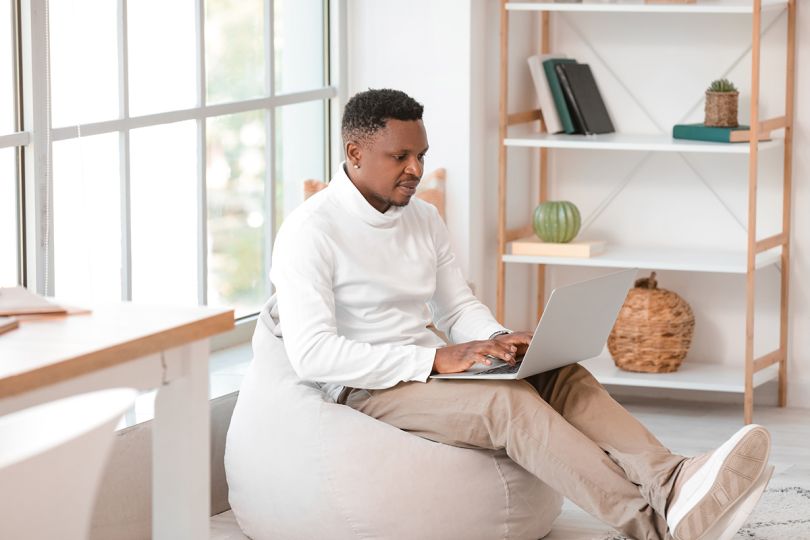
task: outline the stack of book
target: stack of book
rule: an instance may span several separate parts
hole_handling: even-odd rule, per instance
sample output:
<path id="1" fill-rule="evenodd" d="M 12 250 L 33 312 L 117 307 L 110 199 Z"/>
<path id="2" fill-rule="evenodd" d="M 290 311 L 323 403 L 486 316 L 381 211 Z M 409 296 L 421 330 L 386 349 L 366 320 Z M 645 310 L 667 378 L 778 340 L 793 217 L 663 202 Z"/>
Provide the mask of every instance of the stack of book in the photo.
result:
<path id="1" fill-rule="evenodd" d="M 611 119 L 589 66 L 557 54 L 530 56 L 528 62 L 537 93 L 540 107 L 548 133 L 587 134 L 600 134 L 615 132 Z"/>

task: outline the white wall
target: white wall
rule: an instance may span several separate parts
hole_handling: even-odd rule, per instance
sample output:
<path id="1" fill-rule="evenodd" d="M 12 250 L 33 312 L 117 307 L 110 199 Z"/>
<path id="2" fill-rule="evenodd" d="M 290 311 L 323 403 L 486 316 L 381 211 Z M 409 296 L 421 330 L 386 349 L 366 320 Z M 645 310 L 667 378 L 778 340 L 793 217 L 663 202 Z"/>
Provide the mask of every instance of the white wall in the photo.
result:
<path id="1" fill-rule="evenodd" d="M 497 243 L 497 157 L 499 30 L 498 2 L 494 0 L 444 0 L 440 2 L 391 0 L 352 0 L 349 4 L 349 94 L 370 87 L 388 86 L 403 89 L 425 104 L 425 121 L 431 145 L 428 169 L 444 165 L 448 170 L 448 223 L 456 251 L 479 296 L 492 307 L 495 299 Z M 666 132 L 674 122 L 702 120 L 702 91 L 713 78 L 727 75 L 741 87 L 740 120 L 749 118 L 750 18 L 746 16 L 720 16 L 559 14 L 552 17 L 553 48 L 591 66 L 619 131 L 649 133 Z M 600 238 L 638 245 L 725 247 L 745 248 L 747 219 L 746 158 L 611 152 L 553 152 L 550 197 L 575 200 L 587 221 L 616 186 L 641 162 L 641 167 L 619 194 L 582 233 L 582 238 Z M 802 279 L 810 269 L 810 219 L 802 209 L 810 205 L 808 139 L 810 108 L 799 99 L 810 91 L 810 71 L 798 69 L 793 168 L 793 224 L 790 301 L 790 404 L 810 407 L 810 336 L 806 331 L 810 317 L 810 292 Z M 745 320 L 745 276 L 660 271 L 659 285 L 676 291 L 691 303 L 698 319 L 690 360 L 743 365 Z M 539 48 L 538 16 L 531 14 L 511 14 L 510 113 L 535 106 L 524 57 Z M 761 113 L 772 117 L 784 108 L 784 15 L 766 15 L 763 54 Z M 515 149 L 509 153 L 509 227 L 528 223 L 537 185 L 537 150 Z M 771 267 L 757 272 L 756 355 L 762 354 L 777 346 L 778 269 Z M 760 238 L 778 231 L 781 169 L 781 152 L 761 156 L 758 233 Z M 533 272 L 522 265 L 508 265 L 507 324 L 516 328 L 532 325 Z M 549 287 L 608 271 L 556 266 L 548 271 Z M 810 55 L 810 12 L 799 10 L 796 66 Z"/>
<path id="2" fill-rule="evenodd" d="M 448 181 L 447 219 L 458 258 L 466 273 L 470 274 L 469 249 L 471 235 L 470 214 L 471 143 L 470 24 L 470 1 L 435 2 L 430 0 L 353 0 L 348 3 L 348 96 L 372 88 L 394 88 L 406 92 L 425 106 L 424 117 L 430 148 L 426 158 L 426 173 L 442 166 L 447 169 Z"/>

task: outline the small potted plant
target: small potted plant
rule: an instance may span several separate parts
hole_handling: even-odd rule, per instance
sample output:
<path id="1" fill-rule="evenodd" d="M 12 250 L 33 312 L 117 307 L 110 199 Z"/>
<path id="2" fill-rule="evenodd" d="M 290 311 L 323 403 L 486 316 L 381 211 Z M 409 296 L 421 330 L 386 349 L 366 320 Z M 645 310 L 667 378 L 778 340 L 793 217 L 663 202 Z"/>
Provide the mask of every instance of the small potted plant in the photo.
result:
<path id="1" fill-rule="evenodd" d="M 705 106 L 705 119 L 704 123 L 706 126 L 723 127 L 738 127 L 738 101 L 739 93 L 734 84 L 727 79 L 724 78 L 713 81 L 706 91 Z"/>

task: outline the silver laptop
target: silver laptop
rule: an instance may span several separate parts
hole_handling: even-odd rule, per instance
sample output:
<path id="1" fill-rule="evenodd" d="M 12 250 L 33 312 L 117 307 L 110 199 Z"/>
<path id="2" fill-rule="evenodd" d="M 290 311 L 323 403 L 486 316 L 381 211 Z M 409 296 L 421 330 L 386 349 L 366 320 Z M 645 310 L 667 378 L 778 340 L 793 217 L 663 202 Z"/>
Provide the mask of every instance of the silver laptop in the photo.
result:
<path id="1" fill-rule="evenodd" d="M 634 282 L 638 269 L 631 269 L 553 289 L 526 353 L 514 366 L 500 360 L 492 359 L 492 365 L 476 364 L 465 372 L 450 374 L 433 374 L 430 378 L 451 379 L 520 379 L 597 356 L 602 350 L 630 288 Z"/>

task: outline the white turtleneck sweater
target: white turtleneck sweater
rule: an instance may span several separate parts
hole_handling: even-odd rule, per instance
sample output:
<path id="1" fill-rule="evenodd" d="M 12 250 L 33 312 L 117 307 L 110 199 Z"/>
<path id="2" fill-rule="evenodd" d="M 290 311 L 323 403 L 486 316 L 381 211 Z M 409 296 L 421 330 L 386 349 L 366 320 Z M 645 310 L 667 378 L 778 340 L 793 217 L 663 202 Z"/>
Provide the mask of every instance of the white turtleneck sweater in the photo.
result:
<path id="1" fill-rule="evenodd" d="M 302 379 L 326 384 L 328 393 L 334 397 L 343 385 L 359 388 L 379 389 L 391 387 L 402 381 L 426 381 L 431 372 L 436 350 L 446 344 L 426 327 L 431 321 L 455 343 L 486 339 L 496 332 L 505 330 L 473 295 L 464 278 L 449 244 L 448 232 L 435 207 L 415 197 L 404 207 L 391 207 L 383 214 L 370 205 L 350 180 L 342 165 L 328 187 L 307 200 L 284 221 L 275 241 L 270 276 L 276 290 L 281 330 L 286 350 L 293 368 Z"/>

